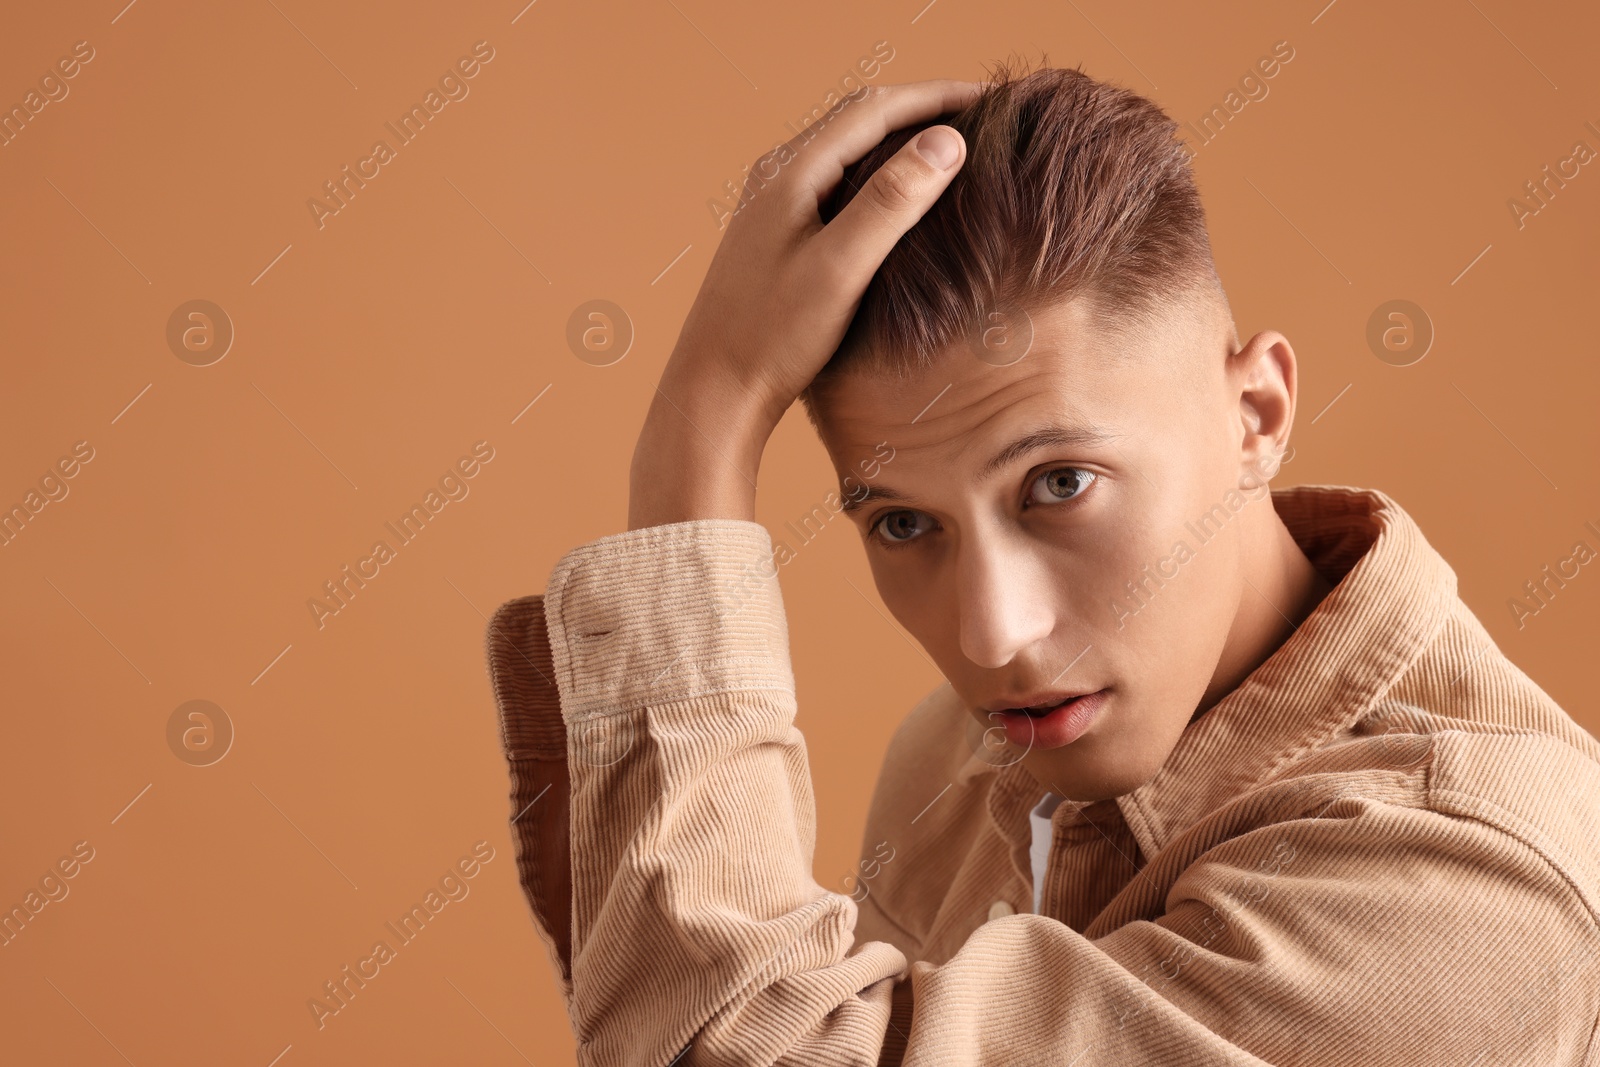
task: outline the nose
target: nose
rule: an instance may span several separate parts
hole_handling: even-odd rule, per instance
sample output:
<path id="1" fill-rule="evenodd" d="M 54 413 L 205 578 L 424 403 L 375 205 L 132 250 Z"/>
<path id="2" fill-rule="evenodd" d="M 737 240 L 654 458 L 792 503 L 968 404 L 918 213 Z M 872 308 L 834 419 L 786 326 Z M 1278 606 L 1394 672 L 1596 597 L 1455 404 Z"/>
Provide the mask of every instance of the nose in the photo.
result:
<path id="1" fill-rule="evenodd" d="M 1007 665 L 1020 651 L 1051 635 L 1055 622 L 1054 602 L 1047 574 L 1027 554 L 1008 549 L 1003 545 L 968 545 L 960 548 L 957 561 L 961 652 L 976 666 L 993 669 Z"/>

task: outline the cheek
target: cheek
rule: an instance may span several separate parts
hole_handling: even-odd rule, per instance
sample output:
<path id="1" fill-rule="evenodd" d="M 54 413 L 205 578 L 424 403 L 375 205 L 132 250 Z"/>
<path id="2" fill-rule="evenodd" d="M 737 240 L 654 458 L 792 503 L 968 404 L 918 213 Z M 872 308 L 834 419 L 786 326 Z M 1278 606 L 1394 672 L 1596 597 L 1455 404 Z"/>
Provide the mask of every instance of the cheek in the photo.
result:
<path id="1" fill-rule="evenodd" d="M 942 633 L 945 621 L 956 618 L 954 599 L 945 600 L 945 583 L 916 566 L 883 558 L 884 554 L 868 546 L 869 565 L 878 594 L 892 618 L 926 649 L 942 649 L 948 644 Z M 917 550 L 907 550 L 907 555 L 918 555 Z M 949 629 L 954 634 L 953 622 Z M 870 591 L 862 590 L 870 597 Z"/>
<path id="2" fill-rule="evenodd" d="M 1151 713 L 1162 717 L 1192 708 L 1211 680 L 1225 644 L 1234 615 L 1231 572 L 1234 547 L 1214 539 L 1197 547 L 1194 537 L 1187 541 L 1193 552 L 1184 563 L 1172 562 L 1160 584 L 1146 583 L 1154 592 L 1145 596 L 1143 606 L 1127 601 L 1136 612 L 1115 637 L 1121 641 L 1122 665 L 1129 667 L 1126 680 L 1143 694 Z"/>
<path id="3" fill-rule="evenodd" d="M 1187 676 L 1198 671 L 1226 635 L 1228 564 L 1236 549 L 1214 538 L 1209 544 L 1198 539 L 1179 504 L 1122 526 L 1116 537 L 1101 545 L 1092 566 L 1079 565 L 1075 574 L 1063 577 L 1064 587 L 1073 590 L 1073 608 L 1089 639 L 1097 642 L 1119 669 L 1126 684 L 1148 687 L 1187 686 Z"/>
<path id="4" fill-rule="evenodd" d="M 1091 542 L 1081 543 L 1081 550 L 1059 560 L 1056 587 L 1067 591 L 1074 622 L 1085 630 L 1089 639 L 1103 639 L 1112 644 L 1119 643 L 1119 636 L 1134 631 L 1137 618 L 1161 596 L 1159 589 L 1152 598 L 1148 591 L 1162 581 L 1159 574 L 1162 559 L 1169 555 L 1173 542 L 1167 520 L 1131 512 L 1122 508 L 1113 522 L 1105 522 L 1105 533 Z"/>

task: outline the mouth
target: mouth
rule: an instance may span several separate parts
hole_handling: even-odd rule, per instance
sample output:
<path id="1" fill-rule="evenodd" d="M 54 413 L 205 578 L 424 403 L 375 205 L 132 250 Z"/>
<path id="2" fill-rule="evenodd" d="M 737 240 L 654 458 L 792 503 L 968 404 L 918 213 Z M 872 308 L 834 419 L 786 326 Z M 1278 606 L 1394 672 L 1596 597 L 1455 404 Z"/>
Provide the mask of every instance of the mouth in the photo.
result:
<path id="1" fill-rule="evenodd" d="M 1042 690 L 1011 694 L 983 705 L 985 713 L 1002 712 L 1032 713 L 1039 712 L 1047 712 L 1069 701 L 1098 692 L 1089 690 Z"/>
<path id="2" fill-rule="evenodd" d="M 1109 688 L 1088 693 L 1076 694 L 1041 694 L 1024 705 L 992 706 L 985 713 L 988 720 L 1004 729 L 1009 742 L 1026 750 L 1059 748 L 1071 744 L 1084 734 L 1099 718 L 1109 698 Z"/>

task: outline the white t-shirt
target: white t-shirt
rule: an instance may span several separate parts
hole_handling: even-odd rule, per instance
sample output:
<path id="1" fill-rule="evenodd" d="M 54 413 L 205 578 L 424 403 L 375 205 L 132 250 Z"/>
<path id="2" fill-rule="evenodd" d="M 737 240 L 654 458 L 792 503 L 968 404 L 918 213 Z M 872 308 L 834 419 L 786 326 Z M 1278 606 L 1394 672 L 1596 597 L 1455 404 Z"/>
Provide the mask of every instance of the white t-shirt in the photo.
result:
<path id="1" fill-rule="evenodd" d="M 1030 818 L 1032 832 L 1030 854 L 1034 892 L 1033 912 L 1038 913 L 1040 909 L 1045 872 L 1053 836 L 1051 820 L 1054 811 L 1064 798 L 1050 791 L 1031 811 Z"/>

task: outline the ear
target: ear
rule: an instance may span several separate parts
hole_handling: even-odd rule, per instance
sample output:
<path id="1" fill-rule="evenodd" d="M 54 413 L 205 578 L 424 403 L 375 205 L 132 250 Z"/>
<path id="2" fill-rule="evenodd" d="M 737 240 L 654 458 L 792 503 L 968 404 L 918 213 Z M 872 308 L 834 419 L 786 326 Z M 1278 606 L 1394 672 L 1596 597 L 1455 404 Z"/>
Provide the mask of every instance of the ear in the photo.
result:
<path id="1" fill-rule="evenodd" d="M 1241 435 L 1239 489 L 1257 489 L 1275 476 L 1288 449 L 1297 395 L 1297 364 L 1292 348 L 1285 336 L 1275 331 L 1264 331 L 1255 335 L 1229 358 L 1229 385 L 1238 391 Z"/>

